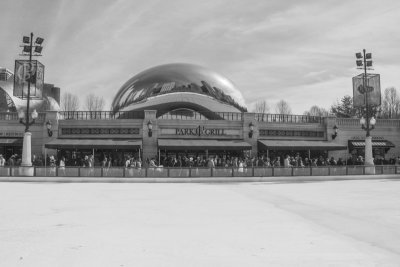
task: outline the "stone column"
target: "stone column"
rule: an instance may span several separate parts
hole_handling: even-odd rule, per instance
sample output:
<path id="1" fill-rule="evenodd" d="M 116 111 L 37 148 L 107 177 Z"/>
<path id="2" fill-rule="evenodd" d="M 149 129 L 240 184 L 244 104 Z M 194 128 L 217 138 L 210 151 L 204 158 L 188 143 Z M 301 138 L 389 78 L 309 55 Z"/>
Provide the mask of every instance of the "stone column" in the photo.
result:
<path id="1" fill-rule="evenodd" d="M 32 165 L 31 156 L 32 158 L 31 147 L 31 138 L 32 134 L 29 132 L 25 132 L 24 135 L 23 142 L 22 157 L 21 166 L 24 167 L 31 167 Z"/>

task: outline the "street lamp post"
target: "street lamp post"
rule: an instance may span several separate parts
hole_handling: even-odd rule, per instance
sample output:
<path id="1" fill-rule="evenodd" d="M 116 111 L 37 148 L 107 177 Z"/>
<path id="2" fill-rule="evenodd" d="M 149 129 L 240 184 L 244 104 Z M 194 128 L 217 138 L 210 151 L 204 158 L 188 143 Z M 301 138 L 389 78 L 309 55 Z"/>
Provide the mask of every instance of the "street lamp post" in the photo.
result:
<path id="1" fill-rule="evenodd" d="M 364 70 L 362 82 L 362 87 L 359 87 L 358 90 L 360 93 L 364 95 L 365 109 L 365 120 L 363 116 L 360 120 L 361 128 L 366 131 L 365 146 L 365 159 L 364 165 L 369 166 L 374 166 L 372 150 L 372 138 L 370 133 L 375 127 L 376 120 L 370 113 L 371 106 L 370 108 L 369 98 L 368 94 L 372 92 L 374 88 L 368 85 L 367 73 L 367 69 L 370 69 L 372 66 L 372 57 L 371 53 L 366 53 L 366 49 L 363 49 L 363 53 L 356 53 L 356 59 L 357 57 L 356 63 L 358 68 Z M 372 169 L 371 172 L 375 172 Z"/>
<path id="2" fill-rule="evenodd" d="M 31 150 L 31 134 L 28 128 L 34 123 L 38 116 L 38 114 L 35 109 L 31 114 L 32 121 L 30 118 L 30 114 L 29 114 L 31 94 L 31 82 L 35 82 L 36 80 L 37 64 L 35 69 L 32 64 L 32 56 L 40 56 L 42 49 L 43 38 L 38 37 L 33 45 L 33 39 L 34 35 L 31 32 L 30 37 L 24 36 L 23 39 L 23 52 L 22 56 L 29 56 L 29 60 L 27 68 L 27 73 L 24 73 L 24 79 L 26 79 L 27 85 L 27 106 L 25 114 L 22 110 L 18 113 L 19 122 L 25 126 L 25 130 L 23 144 L 22 156 L 21 167 L 32 167 Z M 35 52 L 35 54 L 32 53 Z"/>

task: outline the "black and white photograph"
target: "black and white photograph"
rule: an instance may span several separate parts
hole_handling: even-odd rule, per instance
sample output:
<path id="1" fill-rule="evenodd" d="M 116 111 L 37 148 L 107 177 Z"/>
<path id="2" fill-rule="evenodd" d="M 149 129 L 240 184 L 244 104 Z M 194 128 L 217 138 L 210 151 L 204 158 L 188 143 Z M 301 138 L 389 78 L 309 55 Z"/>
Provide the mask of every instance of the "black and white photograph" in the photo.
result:
<path id="1" fill-rule="evenodd" d="M 111 0 L 0 0 L 0 267 L 51 267 L 206 266 L 397 267 L 400 263 L 400 2 L 393 0 L 372 1 L 316 0 L 230 0 Z"/>

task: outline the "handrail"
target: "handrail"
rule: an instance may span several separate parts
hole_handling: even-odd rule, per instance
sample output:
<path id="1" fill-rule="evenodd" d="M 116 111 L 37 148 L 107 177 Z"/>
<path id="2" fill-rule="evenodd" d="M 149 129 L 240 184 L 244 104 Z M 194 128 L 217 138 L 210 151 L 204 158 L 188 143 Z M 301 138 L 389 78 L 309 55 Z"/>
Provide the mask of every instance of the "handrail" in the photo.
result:
<path id="1" fill-rule="evenodd" d="M 34 176 L 45 177 L 125 177 L 129 178 L 140 177 L 230 177 L 264 177 L 297 176 L 332 176 L 336 175 L 340 176 L 357 175 L 390 174 L 400 174 L 400 165 L 378 165 L 374 166 L 356 165 L 346 165 L 342 166 L 328 166 L 306 167 L 220 167 L 213 168 L 205 167 L 161 167 L 135 168 L 113 167 L 108 168 L 100 167 L 89 168 L 87 167 L 52 167 L 36 166 L 32 167 Z M 0 176 L 20 176 L 20 171 L 25 167 L 16 167 L 6 166 L 0 168 Z"/>
<path id="2" fill-rule="evenodd" d="M 259 122 L 278 123 L 316 123 L 320 124 L 324 123 L 324 117 L 316 116 L 300 115 L 278 114 L 272 114 L 256 113 L 255 116 L 255 120 Z"/>
<path id="3" fill-rule="evenodd" d="M 1 120 L 10 121 L 19 121 L 18 113 L 16 112 L 0 112 L 0 122 Z M 45 112 L 38 112 L 38 116 L 36 120 L 38 122 L 42 122 L 45 120 L 46 114 Z"/>
<path id="4" fill-rule="evenodd" d="M 144 112 L 142 111 L 131 111 L 123 112 L 101 111 L 60 111 L 59 114 L 59 119 L 62 120 L 97 120 L 95 119 L 102 120 L 127 119 L 143 119 L 144 117 Z"/>

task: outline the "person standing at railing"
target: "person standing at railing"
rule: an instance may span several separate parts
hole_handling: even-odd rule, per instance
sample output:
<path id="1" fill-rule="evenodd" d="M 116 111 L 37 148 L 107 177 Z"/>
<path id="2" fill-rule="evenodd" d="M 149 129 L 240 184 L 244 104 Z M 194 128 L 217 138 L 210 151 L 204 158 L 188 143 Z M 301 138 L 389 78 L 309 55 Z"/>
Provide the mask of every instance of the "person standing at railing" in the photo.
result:
<path id="1" fill-rule="evenodd" d="M 4 167 L 5 165 L 5 159 L 1 153 L 0 155 L 0 167 Z"/>
<path id="2" fill-rule="evenodd" d="M 56 172 L 56 161 L 54 156 L 52 154 L 49 158 L 50 172 L 50 176 L 55 176 Z"/>
<path id="3" fill-rule="evenodd" d="M 341 166 L 345 165 L 342 159 L 343 158 L 339 158 L 337 162 L 338 167 L 339 166 Z"/>
<path id="4" fill-rule="evenodd" d="M 290 160 L 289 154 L 288 156 L 287 154 L 284 160 L 284 167 L 287 168 L 291 167 Z"/>
<path id="5" fill-rule="evenodd" d="M 15 166 L 15 155 L 12 155 L 8 160 L 8 165 L 11 167 Z"/>
<path id="6" fill-rule="evenodd" d="M 65 176 L 65 158 L 62 156 L 59 163 L 59 172 L 60 170 L 59 176 L 61 172 L 62 177 L 63 176 Z"/>

